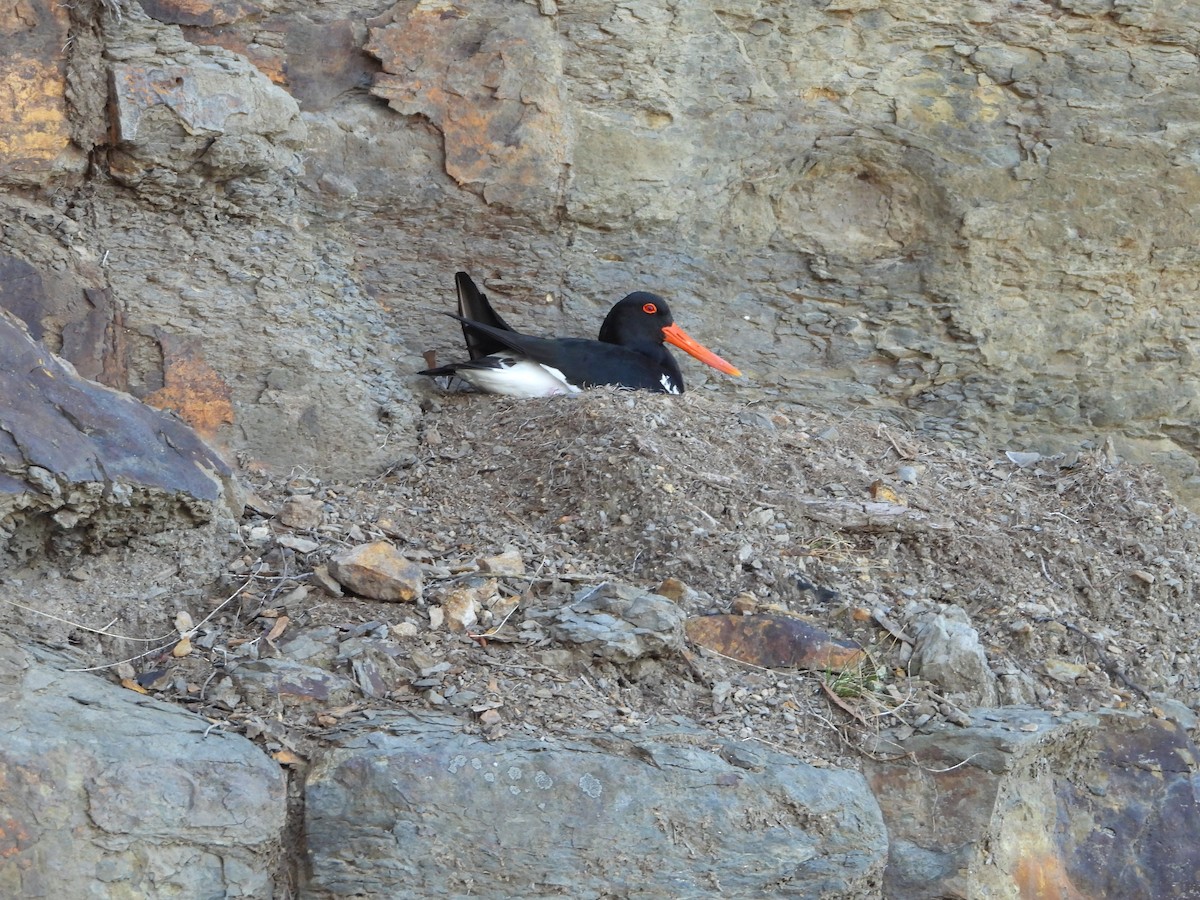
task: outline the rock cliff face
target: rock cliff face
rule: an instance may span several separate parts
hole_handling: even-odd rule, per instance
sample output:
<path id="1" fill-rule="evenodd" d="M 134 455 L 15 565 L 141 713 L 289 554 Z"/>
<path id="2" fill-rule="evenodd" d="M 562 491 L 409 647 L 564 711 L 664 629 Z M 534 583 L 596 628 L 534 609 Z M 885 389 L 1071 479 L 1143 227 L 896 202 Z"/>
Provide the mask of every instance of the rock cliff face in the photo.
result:
<path id="1" fill-rule="evenodd" d="M 431 892 L 586 895 L 612 884 L 653 892 L 821 893 L 823 896 L 1196 896 L 1197 760 L 1192 699 L 1192 522 L 1156 492 L 1104 503 L 1049 461 L 1029 477 L 1047 480 L 1048 507 L 1012 488 L 1000 449 L 1050 452 L 1112 437 L 1117 454 L 1156 463 L 1192 506 L 1200 502 L 1197 332 L 1191 304 L 1200 281 L 1200 1 L 1062 0 L 1014 3 L 830 0 L 18 0 L 0 10 L 0 691 L 12 713 L 0 729 L 0 894 L 57 896 L 86 882 L 146 896 L 398 895 L 420 881 Z M 949 694 L 883 735 L 862 774 L 799 763 L 745 737 L 734 743 L 685 723 L 548 737 L 485 732 L 500 701 L 469 707 L 479 734 L 430 711 L 377 719 L 382 671 L 400 703 L 468 704 L 471 690 L 443 691 L 442 674 L 529 686 L 528 663 L 506 664 L 496 649 L 476 670 L 433 661 L 416 643 L 468 647 L 466 636 L 437 632 L 431 608 L 390 628 L 373 619 L 344 632 L 304 618 L 332 601 L 305 602 L 310 583 L 340 590 L 311 558 L 324 542 L 361 543 L 369 530 L 408 540 L 425 569 L 451 577 L 424 545 L 453 546 L 488 522 L 471 508 L 448 530 L 399 488 L 373 517 L 334 504 L 343 494 L 379 499 L 385 478 L 349 484 L 413 457 L 441 465 L 420 491 L 464 493 L 463 483 L 537 499 L 519 478 L 564 462 L 522 458 L 508 476 L 465 459 L 466 480 L 447 473 L 485 427 L 427 393 L 422 350 L 457 353 L 453 272 L 469 268 L 512 322 L 531 330 L 592 334 L 610 303 L 637 287 L 664 293 L 690 332 L 738 364 L 744 382 L 716 381 L 686 361 L 691 386 L 725 393 L 706 450 L 740 444 L 736 429 L 789 427 L 779 451 L 760 455 L 806 486 L 794 459 L 837 457 L 829 414 L 870 407 L 869 418 L 989 449 L 924 486 L 1004 509 L 990 532 L 961 515 L 913 558 L 876 523 L 845 519 L 870 459 L 842 479 L 813 468 L 802 512 L 772 529 L 779 496 L 714 506 L 726 529 L 710 542 L 720 569 L 771 588 L 809 519 L 867 559 L 917 560 L 863 603 L 929 595 L 911 640 L 867 605 L 893 639 L 915 643 L 917 668 Z M 576 576 L 573 560 L 631 540 L 617 566 L 633 578 L 639 557 L 705 570 L 677 550 L 718 522 L 714 514 L 673 542 L 563 515 L 537 531 L 557 544 L 554 571 Z M 232 466 L 284 482 L 326 484 L 312 518 L 248 521 L 228 535 L 232 470 L 170 414 L 173 409 Z M 688 656 L 685 684 L 702 692 L 716 728 L 766 700 L 757 675 L 697 683 L 704 661 Z M 1161 703 L 1180 726 L 1133 713 L 1068 712 L 1055 696 L 1108 683 L 1120 702 Z M 613 502 L 612 521 L 676 489 L 659 465 Z M 533 664 L 535 679 L 566 685 L 571 665 L 588 665 L 557 645 Z M 1059 536 L 1046 523 L 1084 521 L 1102 554 Z M 85 673 L 56 643 L 117 672 L 124 690 Z M 208 720 L 141 696 L 150 691 L 213 714 Z M 228 571 L 218 559 L 234 535 L 246 554 Z M 221 616 L 259 574 L 271 583 Z M 957 570 L 979 569 L 995 588 L 966 585 Z M 1020 557 L 976 553 L 985 537 Z M 827 422 L 813 441 L 791 419 Z M 273 643 L 292 623 L 294 658 Z M 546 640 L 571 642 L 561 614 Z M 1013 704 L 966 714 L 953 703 Z"/>
<path id="2" fill-rule="evenodd" d="M 637 286 L 665 293 L 690 329 L 750 373 L 740 390 L 828 405 L 875 405 L 930 434 L 1047 451 L 1112 434 L 1121 453 L 1157 463 L 1194 502 L 1198 494 L 1196 316 L 1200 182 L 1200 9 L 1192 2 L 924 3 L 610 2 L 323 4 L 106 0 L 72 5 L 23 0 L 0 15 L 0 185 L 6 225 L 0 238 L 0 301 L 87 374 L 182 411 L 227 446 L 270 465 L 366 473 L 412 447 L 412 380 L 422 349 L 454 346 L 455 328 L 431 312 L 450 306 L 452 271 L 470 268 L 513 319 L 531 328 L 588 334 L 611 301 Z M 228 413 L 212 418 L 213 387 L 228 394 Z"/>

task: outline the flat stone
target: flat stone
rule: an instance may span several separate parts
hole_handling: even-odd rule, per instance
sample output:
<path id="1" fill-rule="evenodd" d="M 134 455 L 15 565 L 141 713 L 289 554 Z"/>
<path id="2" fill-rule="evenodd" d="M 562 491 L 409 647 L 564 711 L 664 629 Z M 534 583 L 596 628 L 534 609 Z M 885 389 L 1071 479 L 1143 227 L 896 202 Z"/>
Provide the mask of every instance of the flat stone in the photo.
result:
<path id="1" fill-rule="evenodd" d="M 744 747 L 732 763 L 710 749 L 722 743 L 699 729 L 653 729 L 630 738 L 503 738 L 490 741 L 463 732 L 461 720 L 425 712 L 420 719 L 397 715 L 379 721 L 387 730 L 352 738 L 315 759 L 306 787 L 305 822 L 313 896 L 561 896 L 699 897 L 830 896 L 870 896 L 886 856 L 886 837 L 877 807 L 859 773 L 815 768 L 762 746 Z M 437 852 L 426 850 L 435 835 Z"/>
<path id="2" fill-rule="evenodd" d="M 321 546 L 318 542 L 285 533 L 277 538 L 277 543 L 282 547 L 296 551 L 297 553 L 306 554 L 316 551 Z"/>
<path id="3" fill-rule="evenodd" d="M 865 651 L 855 642 L 836 638 L 828 633 L 793 616 L 771 613 L 751 613 L 747 614 L 696 616 L 688 619 L 685 626 L 687 638 L 694 644 L 713 650 L 725 656 L 765 668 L 793 667 L 811 670 L 840 672 L 861 666 L 866 660 Z M 734 600 L 734 609 L 746 608 L 744 594 Z"/>
<path id="4" fill-rule="evenodd" d="M 0 309 L 0 396 L 4 397 L 0 421 L 0 550 L 22 537 L 24 530 L 39 530 L 50 522 L 55 530 L 74 533 L 88 543 L 112 543 L 134 534 L 202 524 L 241 512 L 229 467 L 186 424 L 125 394 L 79 377 L 71 366 L 34 341 L 14 317 Z"/>

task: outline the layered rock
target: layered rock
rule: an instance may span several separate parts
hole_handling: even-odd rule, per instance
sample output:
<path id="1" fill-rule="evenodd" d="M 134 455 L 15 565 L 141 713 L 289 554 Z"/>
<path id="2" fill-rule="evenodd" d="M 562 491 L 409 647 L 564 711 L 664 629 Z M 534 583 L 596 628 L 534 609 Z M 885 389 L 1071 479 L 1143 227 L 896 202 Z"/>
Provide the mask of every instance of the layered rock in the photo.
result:
<path id="1" fill-rule="evenodd" d="M 5 863 L 0 869 L 0 892 L 9 897 L 74 896 L 97 891 L 109 896 L 273 897 L 286 811 L 286 788 L 278 766 L 245 738 L 226 733 L 177 707 L 109 684 L 92 674 L 64 671 L 71 663 L 63 656 L 19 649 L 10 639 L 0 635 L 0 688 L 7 711 L 0 733 L 0 842 Z"/>
<path id="2" fill-rule="evenodd" d="M 72 367 L 37 342 L 7 313 L 0 309 L 0 435 L 0 548 L 22 556 L 39 556 L 52 548 L 83 545 L 97 547 L 121 543 L 131 535 L 234 518 L 237 492 L 228 467 L 186 424 L 125 394 L 79 377 Z"/>
<path id="3" fill-rule="evenodd" d="M 441 896 L 593 896 L 599 893 L 684 896 L 716 892 L 729 897 L 758 897 L 782 890 L 804 896 L 866 896 L 873 893 L 887 843 L 876 803 L 857 773 L 814 768 L 761 747 L 730 762 L 708 747 L 712 737 L 701 730 L 660 729 L 625 738 L 597 735 L 550 741 L 517 738 L 489 741 L 464 733 L 452 717 L 430 716 L 394 718 L 383 731 L 351 738 L 325 754 L 309 775 L 305 804 L 307 849 L 312 875 L 308 897 L 323 898 L 362 894 Z"/>
<path id="4" fill-rule="evenodd" d="M 1200 828 L 1200 787 L 1196 748 L 1178 724 L 1115 712 L 1055 716 L 1034 708 L 977 710 L 967 728 L 944 726 L 897 743 L 884 738 L 877 746 L 883 756 L 867 761 L 865 770 L 882 808 L 891 840 L 883 894 L 890 898 L 1006 896 L 1033 897 L 1193 897 L 1200 882 L 1200 854 L 1194 841 L 1178 839 Z"/>
<path id="5" fill-rule="evenodd" d="M 457 330 L 431 313 L 452 303 L 450 273 L 468 267 L 525 328 L 590 334 L 611 301 L 635 286 L 664 292 L 689 328 L 751 372 L 746 394 L 765 388 L 808 403 L 878 405 L 940 437 L 971 437 L 1049 453 L 1112 434 L 1118 453 L 1157 463 L 1192 497 L 1195 463 L 1196 327 L 1188 307 L 1198 238 L 1191 212 L 1200 188 L 1190 132 L 1200 94 L 1188 46 L 1197 40 L 1194 11 L 1075 2 L 1061 7 L 840 3 L 831 6 L 687 3 L 668 11 L 602 2 L 379 5 L 369 11 L 345 2 L 275 13 L 253 3 L 93 4 L 72 13 L 32 0 L 0 32 L 16 102 L 0 115 L 15 138 L 0 148 L 0 183 L 69 186 L 53 199 L 5 199 L 16 214 L 0 248 L 67 296 L 67 320 L 39 303 L 21 317 L 45 324 L 52 343 L 96 308 L 124 326 L 123 385 L 147 395 L 165 385 L 160 333 L 201 338 L 208 363 L 232 391 L 226 438 L 268 465 L 308 464 L 365 473 L 410 452 L 413 409 L 404 374 L 421 366 L 421 350 L 457 345 Z"/>

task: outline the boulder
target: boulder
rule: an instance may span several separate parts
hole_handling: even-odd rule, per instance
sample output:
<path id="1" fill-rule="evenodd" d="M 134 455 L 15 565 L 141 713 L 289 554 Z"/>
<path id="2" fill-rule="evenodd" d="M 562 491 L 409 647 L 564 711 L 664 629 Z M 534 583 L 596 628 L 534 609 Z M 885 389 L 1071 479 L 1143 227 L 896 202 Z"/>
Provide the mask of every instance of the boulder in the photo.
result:
<path id="1" fill-rule="evenodd" d="M 1200 777 L 1197 773 L 1197 749 L 1174 722 L 1118 712 L 1052 714 L 1038 709 L 1010 707 L 975 711 L 967 728 L 943 725 L 903 741 L 881 741 L 881 756 L 867 758 L 865 771 L 883 811 L 891 842 L 883 894 L 893 899 L 939 897 L 1195 897 L 1200 880 L 1200 845 L 1180 836 L 1200 833 Z"/>
<path id="2" fill-rule="evenodd" d="M 14 317 L 0 309 L 0 505 L 0 549 L 28 556 L 80 544 L 102 546 L 122 542 L 128 535 L 202 524 L 237 514 L 236 489 L 228 466 L 186 424 L 127 395 L 79 377 L 72 366 L 35 341 Z"/>
<path id="3" fill-rule="evenodd" d="M 0 895 L 8 897 L 186 897 L 271 898 L 286 812 L 286 786 L 278 766 L 244 737 L 230 734 L 177 707 L 118 687 L 93 674 L 65 671 L 68 661 L 47 651 L 22 649 L 0 634 L 0 691 L 6 713 L 0 740 Z"/>
<path id="4" fill-rule="evenodd" d="M 562 739 L 509 738 L 490 741 L 463 731 L 461 720 L 433 714 L 388 717 L 374 733 L 350 737 L 315 760 L 307 782 L 304 825 L 311 869 L 307 897 L 379 896 L 442 897 L 626 896 L 655 897 L 871 896 L 886 854 L 886 837 L 876 803 L 858 773 L 817 768 L 754 744 L 755 769 L 745 768 L 739 754 L 716 752 L 723 741 L 698 728 L 653 728 L 625 737 L 584 733 Z"/>

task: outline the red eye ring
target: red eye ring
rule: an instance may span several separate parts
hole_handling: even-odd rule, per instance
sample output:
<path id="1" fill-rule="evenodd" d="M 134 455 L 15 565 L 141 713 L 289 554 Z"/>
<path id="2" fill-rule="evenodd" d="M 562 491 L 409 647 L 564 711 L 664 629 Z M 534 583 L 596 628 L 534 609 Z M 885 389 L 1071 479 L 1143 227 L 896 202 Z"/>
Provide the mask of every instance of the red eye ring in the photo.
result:
<path id="1" fill-rule="evenodd" d="M 651 302 L 646 302 L 642 308 L 643 312 L 649 315 L 653 315 L 657 314 L 658 310 L 656 305 Z"/>

